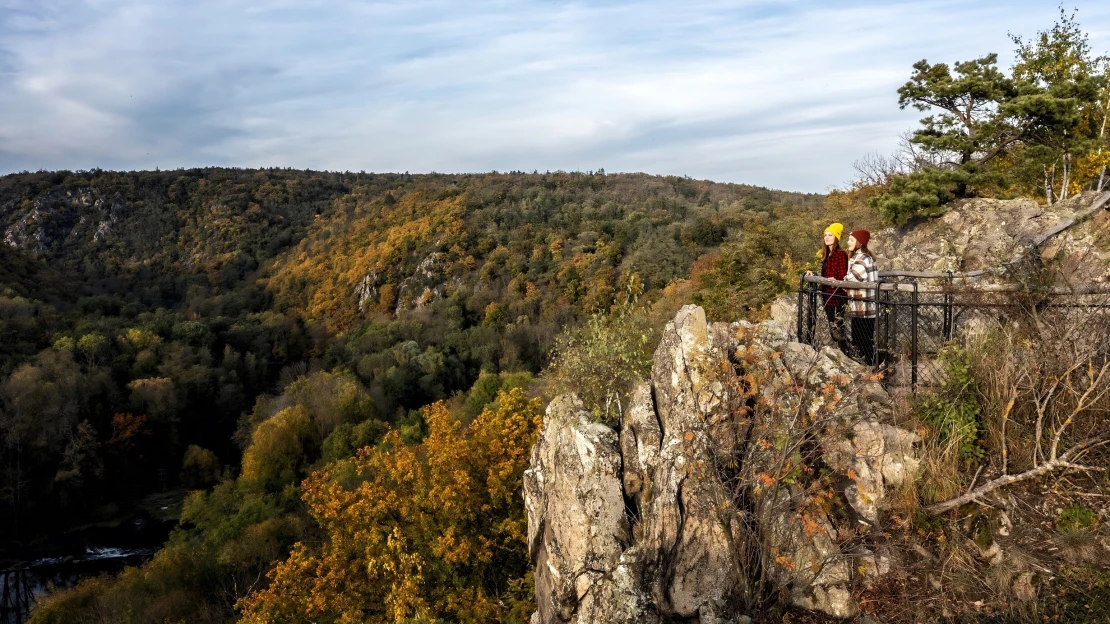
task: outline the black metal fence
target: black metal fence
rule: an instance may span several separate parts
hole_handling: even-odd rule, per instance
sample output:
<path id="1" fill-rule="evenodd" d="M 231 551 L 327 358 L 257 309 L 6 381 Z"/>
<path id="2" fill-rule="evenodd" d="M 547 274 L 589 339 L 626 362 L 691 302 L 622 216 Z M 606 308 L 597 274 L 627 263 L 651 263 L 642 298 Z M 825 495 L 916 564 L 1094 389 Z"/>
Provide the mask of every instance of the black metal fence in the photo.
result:
<path id="1" fill-rule="evenodd" d="M 1012 287 L 978 286 L 968 279 L 969 275 L 892 272 L 880 273 L 879 283 L 851 284 L 809 276 L 802 277 L 797 303 L 797 333 L 799 341 L 819 348 L 825 346 L 839 347 L 857 361 L 873 363 L 873 370 L 882 373 L 885 385 L 911 387 L 939 385 L 944 380 L 944 370 L 937 358 L 943 348 L 953 342 L 963 342 L 969 335 L 1001 322 L 1031 322 L 1050 323 L 1069 328 L 1075 336 L 1102 335 L 1110 331 L 1110 291 L 1105 288 L 1030 290 Z M 832 324 L 824 306 L 829 296 L 820 286 L 865 287 L 876 293 L 877 312 L 870 341 L 852 335 L 853 324 L 845 321 L 841 328 L 834 314 Z M 875 353 L 872 359 L 855 346 L 860 342 L 873 342 Z"/>

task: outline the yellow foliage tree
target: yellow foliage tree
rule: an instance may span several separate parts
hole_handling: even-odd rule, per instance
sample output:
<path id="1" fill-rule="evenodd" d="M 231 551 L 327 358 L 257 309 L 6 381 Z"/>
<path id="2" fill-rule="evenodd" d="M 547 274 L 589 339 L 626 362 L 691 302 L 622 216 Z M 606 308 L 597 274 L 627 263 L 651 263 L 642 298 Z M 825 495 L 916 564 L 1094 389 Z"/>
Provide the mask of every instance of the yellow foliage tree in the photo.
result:
<path id="1" fill-rule="evenodd" d="M 307 410 L 301 404 L 283 410 L 259 424 L 252 435 L 250 446 L 245 450 L 242 461 L 242 478 L 247 481 L 270 487 L 278 487 L 295 482 L 300 462 L 304 461 L 306 455 L 304 447 L 306 443 L 311 441 L 315 428 Z"/>
<path id="2" fill-rule="evenodd" d="M 298 542 L 288 559 L 272 570 L 269 587 L 239 602 L 245 624 L 276 622 L 387 623 L 440 618 L 458 622 L 524 622 L 531 607 L 530 587 L 524 580 L 527 573 L 526 524 L 521 502 L 522 473 L 541 420 L 541 403 L 516 389 L 499 395 L 495 407 L 485 411 L 464 428 L 441 401 L 422 410 L 430 432 L 422 444 L 406 446 L 396 431 L 387 434 L 381 449 L 364 448 L 354 459 L 338 461 L 311 475 L 303 484 L 303 500 L 327 537 L 319 548 Z"/>

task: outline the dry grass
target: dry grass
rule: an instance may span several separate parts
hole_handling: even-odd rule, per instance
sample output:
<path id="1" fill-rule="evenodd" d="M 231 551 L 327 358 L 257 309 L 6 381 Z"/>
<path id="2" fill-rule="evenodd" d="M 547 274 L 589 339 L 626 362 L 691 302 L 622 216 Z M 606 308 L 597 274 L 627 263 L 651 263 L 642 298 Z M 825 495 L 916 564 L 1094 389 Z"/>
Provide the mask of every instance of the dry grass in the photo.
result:
<path id="1" fill-rule="evenodd" d="M 954 441 L 944 445 L 935 443 L 935 439 L 926 439 L 921 449 L 922 470 L 918 485 L 922 499 L 926 505 L 947 500 L 964 493 L 965 485 L 959 450 Z"/>
<path id="2" fill-rule="evenodd" d="M 890 508 L 893 514 L 905 518 L 912 518 L 918 513 L 921 508 L 921 499 L 922 495 L 921 490 L 922 482 L 918 479 L 905 479 L 893 492 L 889 492 Z"/>
<path id="3" fill-rule="evenodd" d="M 1074 565 L 1091 564 L 1097 563 L 1103 556 L 1103 547 L 1097 534 L 1091 530 L 1081 529 L 1077 530 L 1067 530 L 1057 532 L 1053 540 L 1060 551 L 1060 555 L 1068 562 Z"/>
<path id="4" fill-rule="evenodd" d="M 1022 575 L 1028 572 L 1033 568 L 1034 558 L 1028 553 L 1014 545 L 1008 545 L 1005 550 L 1005 555 L 1000 562 L 989 567 L 985 573 L 985 578 L 990 589 L 998 595 L 1006 598 L 1012 597 L 1020 601 L 1028 600 L 1027 588 L 1023 587 L 1024 583 L 1018 583 Z"/>
<path id="5" fill-rule="evenodd" d="M 982 572 L 980 557 L 977 547 L 969 540 L 953 539 L 947 542 L 942 553 L 940 569 L 938 573 L 939 586 L 938 591 L 946 593 L 949 597 L 964 598 L 981 594 L 986 587 Z"/>

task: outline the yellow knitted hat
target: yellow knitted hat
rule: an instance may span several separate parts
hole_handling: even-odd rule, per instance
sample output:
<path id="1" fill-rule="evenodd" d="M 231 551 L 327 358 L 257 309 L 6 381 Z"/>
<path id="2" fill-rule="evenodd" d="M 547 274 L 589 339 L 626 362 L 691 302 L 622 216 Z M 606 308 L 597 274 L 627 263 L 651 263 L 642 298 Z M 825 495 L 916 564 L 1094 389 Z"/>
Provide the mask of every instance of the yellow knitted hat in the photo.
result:
<path id="1" fill-rule="evenodd" d="M 830 233 L 834 235 L 840 241 L 844 228 L 844 226 L 840 223 L 833 223 L 825 229 L 824 233 Z"/>

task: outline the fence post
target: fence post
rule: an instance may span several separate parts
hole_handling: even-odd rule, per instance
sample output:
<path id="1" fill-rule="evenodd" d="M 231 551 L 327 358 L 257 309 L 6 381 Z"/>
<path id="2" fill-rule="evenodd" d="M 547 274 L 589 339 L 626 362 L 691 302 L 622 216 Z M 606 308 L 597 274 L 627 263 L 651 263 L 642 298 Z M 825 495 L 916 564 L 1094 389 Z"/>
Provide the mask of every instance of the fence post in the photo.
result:
<path id="1" fill-rule="evenodd" d="M 911 390 L 916 391 L 916 385 L 918 374 L 918 321 L 919 317 L 918 310 L 918 284 L 915 279 L 913 286 L 911 309 Z"/>
<path id="2" fill-rule="evenodd" d="M 802 343 L 809 344 L 803 334 L 803 308 L 805 295 L 804 293 L 806 281 L 803 274 L 799 281 L 796 321 L 796 333 L 798 341 Z"/>
<path id="3" fill-rule="evenodd" d="M 807 343 L 814 347 L 817 343 L 816 333 L 817 321 L 817 305 L 819 297 L 818 295 L 821 291 L 817 285 L 810 283 L 808 291 L 809 304 L 808 307 L 808 315 L 807 332 L 809 341 Z"/>
<path id="4" fill-rule="evenodd" d="M 881 295 L 882 277 L 878 275 L 875 290 L 875 296 L 876 316 L 873 324 L 872 351 L 873 349 L 872 357 L 873 359 L 872 372 L 878 372 L 880 368 L 880 343 L 879 339 L 880 335 L 880 321 L 882 317 L 881 303 L 882 297 Z"/>
<path id="5" fill-rule="evenodd" d="M 950 341 L 953 329 L 953 322 L 951 297 L 951 293 L 953 281 L 953 274 L 951 270 L 947 270 L 947 274 L 948 288 L 946 288 L 944 296 L 943 321 L 943 334 L 945 342 Z"/>
<path id="6" fill-rule="evenodd" d="M 898 291 L 894 291 L 889 297 L 888 308 L 885 319 L 883 332 L 884 342 L 884 353 L 888 359 L 885 363 L 886 366 L 892 366 L 897 359 L 898 339 L 898 332 L 899 312 Z"/>

